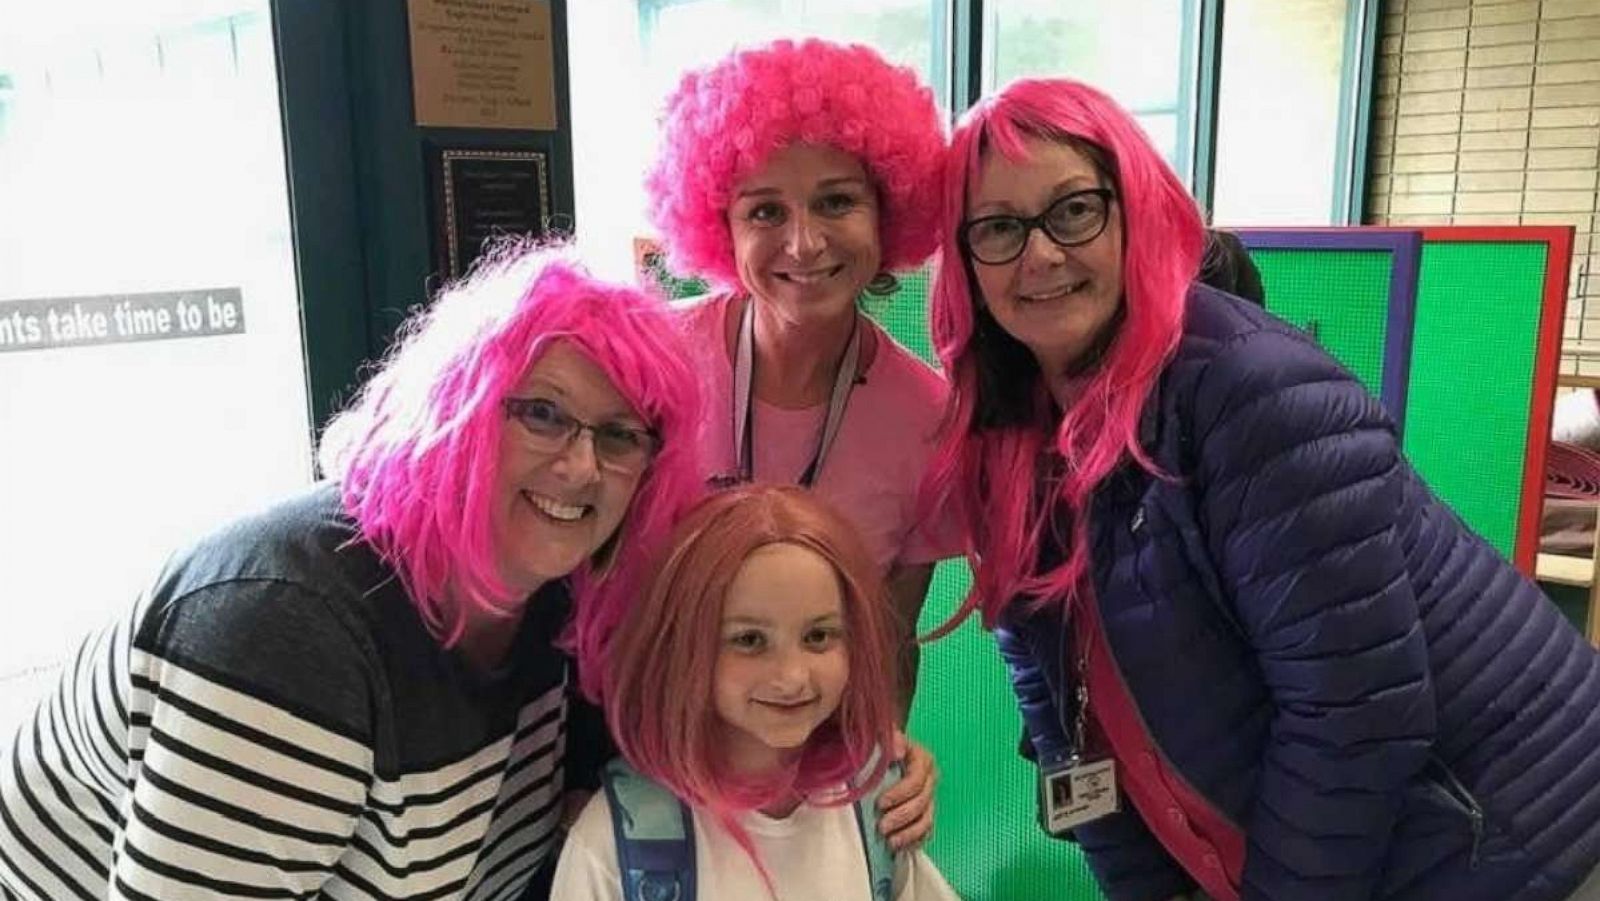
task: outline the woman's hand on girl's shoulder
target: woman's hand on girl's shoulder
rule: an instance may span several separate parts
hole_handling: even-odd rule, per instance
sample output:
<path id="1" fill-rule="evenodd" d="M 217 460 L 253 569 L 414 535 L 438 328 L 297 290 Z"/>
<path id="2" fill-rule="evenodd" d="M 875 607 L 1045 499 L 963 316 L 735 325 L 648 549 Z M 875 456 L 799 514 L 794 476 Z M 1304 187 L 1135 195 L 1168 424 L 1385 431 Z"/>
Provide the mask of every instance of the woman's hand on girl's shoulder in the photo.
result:
<path id="1" fill-rule="evenodd" d="M 934 819 L 934 792 L 937 782 L 937 772 L 931 755 L 923 746 L 907 739 L 903 733 L 896 731 L 894 752 L 904 769 L 902 778 L 883 793 L 878 802 L 881 813 L 878 828 L 887 837 L 890 847 L 896 851 L 903 851 L 925 843 L 931 836 Z"/>

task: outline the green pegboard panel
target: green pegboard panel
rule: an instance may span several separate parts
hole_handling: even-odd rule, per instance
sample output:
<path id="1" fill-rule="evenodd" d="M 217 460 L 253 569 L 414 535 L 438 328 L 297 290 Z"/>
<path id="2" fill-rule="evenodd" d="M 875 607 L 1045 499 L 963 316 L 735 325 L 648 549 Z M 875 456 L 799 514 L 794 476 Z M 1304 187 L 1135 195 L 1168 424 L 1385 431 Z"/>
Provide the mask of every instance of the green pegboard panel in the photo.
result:
<path id="1" fill-rule="evenodd" d="M 1390 286 L 1393 255 L 1387 251 L 1365 250 L 1262 249 L 1251 250 L 1252 258 L 1260 271 L 1269 311 L 1313 335 L 1317 342 L 1356 376 L 1375 395 L 1382 395 Z"/>
<path id="2" fill-rule="evenodd" d="M 958 894 L 967 901 L 1099 901 L 1103 898 L 1081 852 L 1075 844 L 1050 838 L 1036 824 L 1035 767 L 1016 752 L 1023 725 L 995 641 L 973 615 L 950 635 L 922 647 L 917 689 L 909 724 L 910 734 L 933 753 L 941 776 L 937 792 L 936 829 L 927 850 Z M 945 561 L 938 566 L 919 623 L 919 633 L 925 634 L 946 621 L 966 596 L 972 580 L 964 561 Z"/>
<path id="3" fill-rule="evenodd" d="M 1522 498 L 1541 311 L 1548 250 L 1539 242 L 1425 242 L 1422 253 L 1404 450 L 1425 481 L 1474 530 L 1509 558 L 1513 557 Z"/>
<path id="4" fill-rule="evenodd" d="M 929 335 L 927 319 L 930 279 L 926 269 L 897 276 L 898 286 L 894 293 L 886 297 L 867 297 L 862 304 L 863 310 L 897 341 L 929 364 L 938 367 L 939 363 L 934 353 Z"/>
<path id="5" fill-rule="evenodd" d="M 1261 274 L 1268 310 L 1310 334 L 1380 400 L 1400 433 L 1404 434 L 1418 267 L 1422 240 L 1420 232 L 1400 229 L 1298 228 L 1294 229 L 1244 229 L 1237 232 Z"/>

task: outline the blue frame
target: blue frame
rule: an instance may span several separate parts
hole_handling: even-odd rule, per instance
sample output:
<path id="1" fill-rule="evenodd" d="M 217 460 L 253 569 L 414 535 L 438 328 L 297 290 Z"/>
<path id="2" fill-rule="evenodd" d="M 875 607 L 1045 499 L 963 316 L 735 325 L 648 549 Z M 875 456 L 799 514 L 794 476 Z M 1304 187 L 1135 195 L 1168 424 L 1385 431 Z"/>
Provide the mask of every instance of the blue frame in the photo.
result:
<path id="1" fill-rule="evenodd" d="M 983 86 L 982 71 L 984 39 L 985 5 L 984 0 L 951 0 L 953 33 L 950 45 L 952 122 L 975 104 L 982 95 Z"/>
<path id="2" fill-rule="evenodd" d="M 1367 159 L 1370 134 L 1380 11 L 1379 0 L 1350 0 L 1347 15 L 1344 61 L 1341 82 L 1339 148 L 1342 158 L 1337 161 L 1333 222 L 1358 226 L 1364 220 Z"/>
<path id="3" fill-rule="evenodd" d="M 273 0 L 271 7 L 287 171 L 293 248 L 300 298 L 308 396 L 313 427 L 318 432 L 358 384 L 361 364 L 375 355 L 367 304 L 368 287 L 353 127 L 349 24 L 344 5 L 315 0 Z"/>
<path id="4" fill-rule="evenodd" d="M 1221 68 L 1222 0 L 1201 0 L 1198 28 L 1198 47 L 1194 114 L 1195 128 L 1190 186 L 1192 193 L 1209 223 L 1214 199 L 1216 134 Z"/>
<path id="5" fill-rule="evenodd" d="M 1182 60 L 1176 107 L 1173 111 L 1177 121 L 1176 129 L 1175 168 L 1180 179 L 1194 191 L 1196 184 L 1198 158 L 1197 125 L 1200 111 L 1199 104 L 1205 76 L 1202 60 L 1205 54 L 1203 24 L 1203 11 L 1196 0 L 1182 0 L 1180 54 Z"/>
<path id="6" fill-rule="evenodd" d="M 1380 401 L 1395 423 L 1397 434 L 1403 435 L 1410 373 L 1420 261 L 1423 239 L 1421 231 L 1402 229 L 1340 229 L 1301 229 L 1279 230 L 1231 229 L 1248 249 L 1345 250 L 1386 251 L 1391 255 L 1382 383 Z"/>

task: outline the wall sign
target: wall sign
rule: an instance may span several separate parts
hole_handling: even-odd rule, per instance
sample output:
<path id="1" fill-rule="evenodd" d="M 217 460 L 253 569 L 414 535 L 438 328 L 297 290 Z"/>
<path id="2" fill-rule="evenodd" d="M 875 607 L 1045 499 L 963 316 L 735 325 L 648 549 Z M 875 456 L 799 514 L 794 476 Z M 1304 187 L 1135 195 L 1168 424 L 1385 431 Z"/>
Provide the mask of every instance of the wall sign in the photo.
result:
<path id="1" fill-rule="evenodd" d="M 241 291 L 236 287 L 199 290 L 0 301 L 0 353 L 17 351 L 188 338 L 244 333 L 245 325 Z"/>
<path id="2" fill-rule="evenodd" d="M 424 126 L 539 130 L 557 129 L 551 8 L 548 0 L 408 0 L 415 122 Z"/>
<path id="3" fill-rule="evenodd" d="M 489 241 L 499 237 L 521 235 L 542 236 L 547 230 L 550 207 L 547 159 L 543 152 L 445 149 L 439 152 L 435 194 L 439 207 L 438 224 L 444 235 L 439 243 L 445 257 L 440 267 L 453 279 L 465 273 Z"/>

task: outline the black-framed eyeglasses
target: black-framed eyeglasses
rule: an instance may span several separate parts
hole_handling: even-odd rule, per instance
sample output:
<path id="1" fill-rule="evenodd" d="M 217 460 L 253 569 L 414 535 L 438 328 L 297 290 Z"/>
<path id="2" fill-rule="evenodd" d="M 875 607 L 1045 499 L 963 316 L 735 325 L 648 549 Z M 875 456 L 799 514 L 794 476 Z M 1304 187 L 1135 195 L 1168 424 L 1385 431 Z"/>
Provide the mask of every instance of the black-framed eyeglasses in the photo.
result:
<path id="1" fill-rule="evenodd" d="M 631 427 L 617 422 L 588 423 L 569 414 L 553 401 L 539 398 L 513 398 L 504 398 L 503 406 L 507 416 L 518 421 L 530 437 L 532 446 L 541 452 L 554 453 L 564 451 L 584 430 L 589 433 L 597 464 L 614 471 L 631 474 L 643 470 L 651 461 L 659 449 L 660 439 L 654 430 Z"/>
<path id="2" fill-rule="evenodd" d="M 1089 243 L 1103 233 L 1109 220 L 1109 207 L 1116 194 L 1111 189 L 1101 187 L 1070 192 L 1057 198 L 1038 216 L 991 215 L 965 221 L 960 225 L 959 239 L 966 253 L 974 260 L 991 265 L 1009 264 L 1022 254 L 1034 229 L 1039 228 L 1052 241 L 1061 247 L 1074 247 Z"/>

